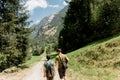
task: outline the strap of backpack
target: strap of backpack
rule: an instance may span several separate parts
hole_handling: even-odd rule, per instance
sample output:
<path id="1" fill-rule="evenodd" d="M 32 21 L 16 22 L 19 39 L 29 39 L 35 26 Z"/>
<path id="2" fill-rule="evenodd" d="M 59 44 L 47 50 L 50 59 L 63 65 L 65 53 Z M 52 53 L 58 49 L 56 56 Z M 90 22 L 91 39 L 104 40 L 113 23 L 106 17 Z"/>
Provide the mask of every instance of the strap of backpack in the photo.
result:
<path id="1" fill-rule="evenodd" d="M 59 56 L 61 63 L 63 62 L 60 56 Z"/>

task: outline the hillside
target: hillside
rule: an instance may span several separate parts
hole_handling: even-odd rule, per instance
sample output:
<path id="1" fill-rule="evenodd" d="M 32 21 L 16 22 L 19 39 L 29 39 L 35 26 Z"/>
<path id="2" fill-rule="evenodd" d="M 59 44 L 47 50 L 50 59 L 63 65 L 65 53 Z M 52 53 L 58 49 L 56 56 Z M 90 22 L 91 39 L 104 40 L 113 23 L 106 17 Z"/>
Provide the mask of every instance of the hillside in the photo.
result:
<path id="1" fill-rule="evenodd" d="M 47 16 L 41 20 L 38 24 L 33 25 L 32 28 L 36 29 L 33 31 L 35 32 L 32 32 L 31 36 L 33 44 L 32 42 L 32 44 L 35 48 L 36 45 L 39 49 L 44 47 L 47 46 L 51 46 L 55 47 L 55 45 L 56 45 L 58 40 L 58 36 L 60 31 L 63 27 L 63 19 L 65 15 L 68 8 L 67 6 L 58 12 L 52 14 L 48 16 Z"/>
<path id="2" fill-rule="evenodd" d="M 119 75 L 120 71 L 120 37 L 118 36 L 116 37 L 110 38 L 100 41 L 89 44 L 89 45 L 72 52 L 67 54 L 67 55 L 70 59 L 68 71 L 67 73 L 68 75 L 71 79 L 72 80 L 120 80 L 120 73 Z"/>

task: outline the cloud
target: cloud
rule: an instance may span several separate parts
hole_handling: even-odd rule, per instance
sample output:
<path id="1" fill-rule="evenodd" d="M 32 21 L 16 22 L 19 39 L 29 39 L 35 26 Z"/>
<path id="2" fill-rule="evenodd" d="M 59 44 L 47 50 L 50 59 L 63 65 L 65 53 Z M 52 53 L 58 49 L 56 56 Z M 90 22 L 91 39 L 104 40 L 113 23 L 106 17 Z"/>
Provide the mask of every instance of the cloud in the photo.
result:
<path id="1" fill-rule="evenodd" d="M 28 0 L 25 5 L 27 11 L 28 9 L 31 13 L 35 8 L 41 7 L 39 8 L 48 8 L 46 7 L 58 8 L 60 6 L 58 5 L 49 5 L 46 0 Z"/>
<path id="2" fill-rule="evenodd" d="M 37 20 L 33 23 L 36 24 L 37 24 L 41 21 L 39 20 Z"/>
<path id="3" fill-rule="evenodd" d="M 27 10 L 31 11 L 38 7 L 45 8 L 47 8 L 48 4 L 46 0 L 28 0 L 25 5 L 26 8 L 27 6 Z"/>
<path id="4" fill-rule="evenodd" d="M 69 4 L 64 1 L 63 2 L 63 6 L 64 4 L 65 6 Z"/>

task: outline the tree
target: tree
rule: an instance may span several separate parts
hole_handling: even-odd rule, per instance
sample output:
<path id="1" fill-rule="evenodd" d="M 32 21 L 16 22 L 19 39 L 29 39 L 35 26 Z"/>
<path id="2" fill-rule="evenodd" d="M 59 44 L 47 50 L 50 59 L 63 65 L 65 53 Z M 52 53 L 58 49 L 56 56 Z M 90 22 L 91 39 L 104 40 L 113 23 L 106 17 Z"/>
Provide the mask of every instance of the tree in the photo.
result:
<path id="1" fill-rule="evenodd" d="M 96 0 L 98 1 L 92 0 L 71 0 L 73 1 L 69 2 L 69 6 L 68 10 L 64 19 L 64 27 L 62 31 L 60 32 L 59 39 L 59 47 L 62 48 L 63 52 L 68 52 L 79 48 L 86 45 L 91 42 L 108 37 L 118 33 L 120 29 L 120 27 L 116 27 L 116 23 L 120 20 L 118 20 L 120 15 L 119 10 L 120 12 L 118 5 L 117 7 L 116 1 L 119 1 L 117 0 Z"/>
<path id="2" fill-rule="evenodd" d="M 116 1 L 118 0 L 113 0 L 115 1 L 107 1 L 103 3 L 99 9 L 100 11 L 98 17 L 98 19 L 96 23 L 95 28 L 97 25 L 96 31 L 95 29 L 96 33 L 94 33 L 94 36 L 97 36 L 95 38 L 99 39 L 108 37 L 115 34 L 119 32 L 118 29 L 119 31 L 120 27 L 116 26 L 116 23 L 118 23 L 120 18 L 119 19 L 120 13 L 119 6 L 116 5 Z"/>
<path id="3" fill-rule="evenodd" d="M 81 45 L 82 47 L 84 43 L 85 44 L 87 40 L 85 40 L 90 34 L 90 30 L 89 32 L 90 25 L 89 27 L 90 23 L 91 15 L 90 2 L 91 4 L 90 0 L 72 0 L 69 4 L 69 8 L 66 14 L 64 21 L 64 27 L 60 34 L 59 39 L 59 47 L 60 47 L 64 50 L 62 51 L 74 50 L 80 47 Z"/>
<path id="4" fill-rule="evenodd" d="M 28 55 L 27 50 L 29 45 L 28 41 L 29 41 L 28 35 L 30 31 L 30 29 L 28 28 L 24 28 L 30 23 L 28 22 L 27 21 L 28 16 L 29 18 L 28 13 L 27 11 L 26 13 L 24 6 L 23 8 L 24 4 L 24 1 L 22 0 L 0 0 L 0 71 L 4 70 L 6 68 L 13 66 L 17 66 L 21 63 L 25 61 L 25 60 Z"/>

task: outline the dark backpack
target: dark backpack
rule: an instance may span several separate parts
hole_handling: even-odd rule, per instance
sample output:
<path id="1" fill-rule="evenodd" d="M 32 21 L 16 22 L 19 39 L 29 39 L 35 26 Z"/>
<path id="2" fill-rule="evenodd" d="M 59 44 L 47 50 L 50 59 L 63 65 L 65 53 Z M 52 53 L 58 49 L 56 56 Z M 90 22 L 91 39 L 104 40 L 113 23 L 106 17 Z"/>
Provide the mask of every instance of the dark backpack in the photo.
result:
<path id="1" fill-rule="evenodd" d="M 67 63 L 63 61 L 62 63 L 62 67 L 63 69 L 67 69 L 68 68 Z"/>
<path id="2" fill-rule="evenodd" d="M 61 64 L 62 64 L 62 69 L 64 69 L 64 70 L 68 68 L 67 63 L 68 62 L 62 61 L 62 60 L 60 56 L 59 56 Z"/>
<path id="3" fill-rule="evenodd" d="M 45 65 L 46 71 L 46 76 L 49 77 L 53 77 L 54 75 L 54 62 L 50 60 L 48 61 L 47 61 Z"/>

